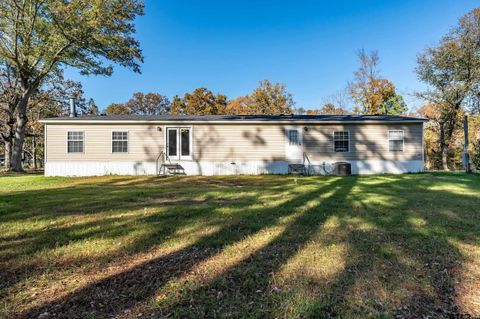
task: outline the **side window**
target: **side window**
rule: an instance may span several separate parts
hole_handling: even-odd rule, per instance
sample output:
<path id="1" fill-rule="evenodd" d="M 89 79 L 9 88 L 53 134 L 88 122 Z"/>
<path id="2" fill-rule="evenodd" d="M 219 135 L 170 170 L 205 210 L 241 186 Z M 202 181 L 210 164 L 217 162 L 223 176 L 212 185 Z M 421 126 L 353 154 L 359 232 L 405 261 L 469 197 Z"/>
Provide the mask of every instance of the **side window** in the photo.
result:
<path id="1" fill-rule="evenodd" d="M 334 142 L 334 152 L 349 152 L 349 132 L 347 131 L 335 131 L 334 134 L 333 138 Z"/>
<path id="2" fill-rule="evenodd" d="M 84 132 L 80 131 L 71 131 L 67 132 L 67 152 L 70 153 L 83 153 L 84 151 Z"/>
<path id="3" fill-rule="evenodd" d="M 126 131 L 115 131 L 113 132 L 112 133 L 112 153 L 127 153 L 128 151 L 128 132 Z"/>
<path id="4" fill-rule="evenodd" d="M 389 133 L 389 151 L 398 151 L 402 152 L 404 148 L 404 131 L 402 130 L 390 130 Z"/>
<path id="5" fill-rule="evenodd" d="M 298 145 L 300 144 L 299 141 L 298 131 L 295 129 L 290 129 L 292 130 L 288 130 L 288 135 L 289 145 Z"/>

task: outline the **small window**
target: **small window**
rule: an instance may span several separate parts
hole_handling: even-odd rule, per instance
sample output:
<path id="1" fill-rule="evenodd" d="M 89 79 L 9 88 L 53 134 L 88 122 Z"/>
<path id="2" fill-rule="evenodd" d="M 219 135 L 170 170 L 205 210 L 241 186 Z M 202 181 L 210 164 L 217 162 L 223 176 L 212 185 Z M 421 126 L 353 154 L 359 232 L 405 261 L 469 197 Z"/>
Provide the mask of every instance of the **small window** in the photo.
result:
<path id="1" fill-rule="evenodd" d="M 390 130 L 389 133 L 389 151 L 403 151 L 404 143 L 404 131 L 402 130 Z"/>
<path id="2" fill-rule="evenodd" d="M 347 131 L 337 131 L 335 132 L 334 133 L 334 151 L 337 152 L 349 152 L 349 132 Z"/>
<path id="3" fill-rule="evenodd" d="M 299 140 L 298 131 L 295 129 L 291 129 L 293 130 L 288 130 L 288 133 L 289 145 L 300 145 Z"/>
<path id="4" fill-rule="evenodd" d="M 83 153 L 84 151 L 84 132 L 80 131 L 72 131 L 67 133 L 67 152 L 70 153 Z"/>
<path id="5" fill-rule="evenodd" d="M 124 131 L 119 131 L 121 132 L 112 132 L 112 153 L 127 153 L 128 151 L 128 132 Z"/>

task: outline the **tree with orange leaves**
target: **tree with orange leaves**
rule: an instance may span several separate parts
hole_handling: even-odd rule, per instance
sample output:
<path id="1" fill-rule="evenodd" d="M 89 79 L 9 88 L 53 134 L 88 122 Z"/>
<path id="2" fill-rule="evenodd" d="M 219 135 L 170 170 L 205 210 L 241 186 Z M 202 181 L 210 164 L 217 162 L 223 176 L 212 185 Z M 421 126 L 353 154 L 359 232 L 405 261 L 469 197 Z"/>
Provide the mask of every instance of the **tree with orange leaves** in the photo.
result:
<path id="1" fill-rule="evenodd" d="M 360 66 L 354 75 L 354 80 L 348 86 L 348 91 L 352 99 L 357 105 L 355 112 L 365 114 L 401 114 L 407 111 L 407 106 L 402 97 L 396 93 L 395 85 L 390 81 L 380 77 L 378 69 L 379 59 L 378 51 L 372 51 L 369 55 L 362 49 L 357 54 L 360 61 Z"/>
<path id="2" fill-rule="evenodd" d="M 246 95 L 244 96 L 240 96 L 234 99 L 228 101 L 224 111 L 224 114 L 233 115 L 245 115 L 254 114 L 253 112 L 252 114 L 252 110 L 250 107 L 252 103 L 250 96 Z"/>

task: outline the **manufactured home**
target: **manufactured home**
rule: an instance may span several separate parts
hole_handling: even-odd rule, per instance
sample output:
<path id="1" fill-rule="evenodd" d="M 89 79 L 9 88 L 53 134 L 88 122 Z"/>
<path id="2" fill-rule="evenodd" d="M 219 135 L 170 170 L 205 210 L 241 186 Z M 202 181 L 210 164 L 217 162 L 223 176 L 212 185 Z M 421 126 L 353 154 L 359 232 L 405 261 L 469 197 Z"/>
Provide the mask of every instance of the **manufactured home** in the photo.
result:
<path id="1" fill-rule="evenodd" d="M 312 115 L 296 115 L 274 116 L 265 115 L 241 116 L 219 115 L 215 116 L 131 115 L 101 115 L 97 116 L 74 116 L 43 119 L 45 126 L 45 176 L 83 176 L 117 174 L 121 175 L 166 174 L 209 175 L 248 174 L 286 174 L 299 171 L 309 174 L 333 174 L 340 163 L 347 165 L 352 174 L 423 172 L 424 166 L 423 143 L 423 129 L 424 119 L 402 116 Z"/>

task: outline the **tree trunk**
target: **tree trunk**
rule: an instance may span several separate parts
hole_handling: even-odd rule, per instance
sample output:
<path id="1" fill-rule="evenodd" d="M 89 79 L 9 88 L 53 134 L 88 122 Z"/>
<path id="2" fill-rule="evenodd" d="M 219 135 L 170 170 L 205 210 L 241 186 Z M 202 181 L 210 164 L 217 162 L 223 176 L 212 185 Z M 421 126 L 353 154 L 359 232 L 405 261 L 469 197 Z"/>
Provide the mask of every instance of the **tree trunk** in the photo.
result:
<path id="1" fill-rule="evenodd" d="M 27 106 L 30 94 L 28 89 L 22 96 L 17 106 L 16 124 L 15 131 L 13 146 L 12 155 L 12 160 L 10 170 L 16 172 L 24 172 L 22 165 L 22 161 L 23 149 L 25 134 L 26 126 L 28 121 L 27 114 Z"/>
<path id="2" fill-rule="evenodd" d="M 36 136 L 34 136 L 32 137 L 33 141 L 33 148 L 32 152 L 33 160 L 33 164 L 34 170 L 37 170 L 37 156 L 36 147 L 37 149 L 36 140 Z"/>
<path id="3" fill-rule="evenodd" d="M 430 155 L 427 151 L 427 147 L 424 148 L 426 149 L 422 151 L 424 152 L 425 167 L 427 171 L 430 170 L 431 170 L 431 162 Z"/>
<path id="4" fill-rule="evenodd" d="M 444 123 L 440 123 L 440 137 L 439 141 L 440 145 L 440 150 L 442 162 L 442 166 L 443 170 L 448 171 L 449 171 L 448 164 L 448 145 L 446 144 Z"/>
<path id="5" fill-rule="evenodd" d="M 445 144 L 441 149 L 442 165 L 443 170 L 448 171 L 450 170 L 448 166 L 448 149 Z"/>
<path id="6" fill-rule="evenodd" d="M 4 165 L 6 169 L 10 169 L 11 165 L 12 144 L 12 140 L 6 140 L 4 141 L 5 145 L 5 158 Z"/>
<path id="7" fill-rule="evenodd" d="M 12 154 L 12 150 L 14 135 L 14 124 L 15 124 L 12 105 L 9 105 L 9 108 L 5 110 L 7 114 L 7 118 L 5 122 L 7 129 L 6 133 L 1 135 L 1 139 L 3 140 L 5 147 L 5 158 L 4 165 L 6 169 L 10 169 L 11 165 Z"/>

